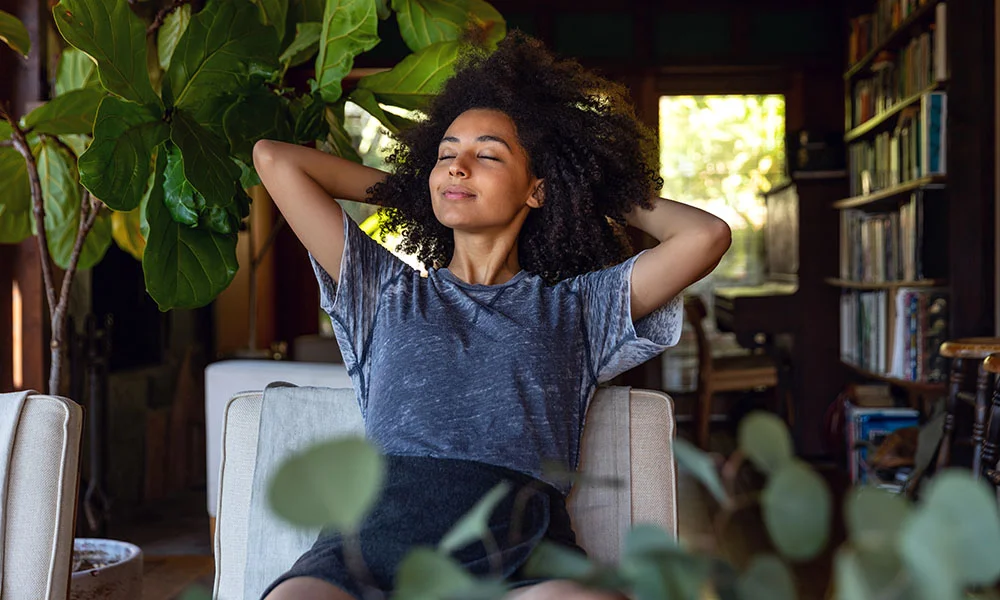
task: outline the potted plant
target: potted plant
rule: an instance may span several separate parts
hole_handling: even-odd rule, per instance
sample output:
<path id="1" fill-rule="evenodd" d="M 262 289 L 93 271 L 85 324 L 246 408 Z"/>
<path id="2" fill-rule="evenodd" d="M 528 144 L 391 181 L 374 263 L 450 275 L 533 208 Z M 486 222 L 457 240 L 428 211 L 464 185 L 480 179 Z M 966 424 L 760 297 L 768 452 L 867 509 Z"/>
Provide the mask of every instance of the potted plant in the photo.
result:
<path id="1" fill-rule="evenodd" d="M 0 196 L 0 243 L 17 243 L 35 234 L 38 243 L 52 335 L 48 393 L 58 394 L 62 388 L 70 291 L 77 272 L 98 264 L 112 240 L 141 261 L 147 290 L 162 311 L 208 305 L 231 282 L 237 270 L 236 243 L 249 212 L 250 198 L 246 190 L 260 183 L 250 160 L 253 144 L 262 137 L 318 146 L 329 152 L 360 161 L 343 126 L 345 101 L 355 102 L 394 133 L 408 122 L 390 107 L 420 111 L 452 71 L 462 36 L 471 33 L 489 45 L 505 36 L 505 21 L 486 1 L 470 0 L 457 4 L 417 0 L 389 4 L 388 0 L 261 0 L 164 0 L 136 3 L 125 0 L 63 0 L 53 7 L 53 20 L 66 47 L 59 53 L 53 98 L 24 116 L 15 115 L 9 107 L 0 107 L 0 177 L 6 184 Z M 395 68 L 362 77 L 348 95 L 342 86 L 356 56 L 377 46 L 379 23 L 393 15 L 411 52 Z M 0 12 L 0 37 L 16 54 L 27 55 L 32 44 L 26 29 L 14 16 Z M 428 13 L 435 27 L 420 26 Z"/>

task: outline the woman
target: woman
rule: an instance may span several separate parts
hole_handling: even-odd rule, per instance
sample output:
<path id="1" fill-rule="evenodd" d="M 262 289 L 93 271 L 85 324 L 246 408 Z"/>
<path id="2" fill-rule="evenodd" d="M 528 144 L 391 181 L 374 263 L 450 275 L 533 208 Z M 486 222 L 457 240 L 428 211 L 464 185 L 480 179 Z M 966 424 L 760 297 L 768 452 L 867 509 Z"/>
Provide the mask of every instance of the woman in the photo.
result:
<path id="1" fill-rule="evenodd" d="M 263 140 L 254 148 L 254 162 L 263 183 L 310 255 L 320 283 L 323 309 L 329 313 L 365 419 L 366 435 L 386 454 L 388 474 L 382 496 L 363 526 L 359 540 L 365 565 L 359 567 L 337 534 L 327 533 L 264 595 L 268 598 L 359 599 L 368 588 L 389 591 L 402 554 L 415 545 L 435 545 L 451 524 L 498 482 L 507 481 L 512 490 L 492 515 L 490 551 L 481 542 L 455 552 L 455 557 L 473 574 L 503 576 L 519 598 L 613 598 L 608 593 L 583 589 L 570 582 L 530 580 L 520 570 L 533 547 L 542 539 L 576 548 L 565 506 L 568 485 L 543 471 L 542 464 L 555 461 L 567 470 L 575 470 L 586 408 L 597 385 L 651 358 L 678 341 L 681 325 L 680 291 L 710 272 L 730 245 L 730 231 L 723 221 L 697 209 L 658 197 L 655 139 L 636 119 L 621 88 L 548 54 L 540 44 L 515 32 L 491 56 L 469 54 L 428 111 L 428 118 L 405 132 L 389 162 L 396 168 L 388 174 L 302 147 Z M 428 270 L 426 278 L 378 246 L 345 217 L 333 197 L 391 207 L 385 228 L 402 235 L 401 251 L 416 254 Z M 631 259 L 622 232 L 624 223 L 653 236 L 659 244 Z M 527 506 L 514 505 L 518 489 L 536 489 Z"/>

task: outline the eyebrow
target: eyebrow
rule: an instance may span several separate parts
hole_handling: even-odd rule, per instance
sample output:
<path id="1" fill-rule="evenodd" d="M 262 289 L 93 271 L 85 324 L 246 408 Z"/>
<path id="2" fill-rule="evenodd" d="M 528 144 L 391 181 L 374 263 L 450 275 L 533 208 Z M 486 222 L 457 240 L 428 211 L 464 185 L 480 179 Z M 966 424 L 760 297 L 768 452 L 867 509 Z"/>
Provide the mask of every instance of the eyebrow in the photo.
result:
<path id="1" fill-rule="evenodd" d="M 476 138 L 476 142 L 496 142 L 501 144 L 506 147 L 509 151 L 513 152 L 511 146 L 502 138 L 494 135 L 490 135 L 482 135 Z M 455 143 L 459 143 L 460 141 L 457 137 L 451 136 L 444 136 L 440 143 L 450 142 Z"/>

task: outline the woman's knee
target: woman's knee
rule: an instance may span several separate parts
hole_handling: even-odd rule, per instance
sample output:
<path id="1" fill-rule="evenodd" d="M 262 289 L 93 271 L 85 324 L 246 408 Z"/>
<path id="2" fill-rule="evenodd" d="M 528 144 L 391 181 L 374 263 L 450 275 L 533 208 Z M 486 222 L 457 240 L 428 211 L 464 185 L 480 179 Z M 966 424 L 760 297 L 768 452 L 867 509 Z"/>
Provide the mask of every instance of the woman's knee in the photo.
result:
<path id="1" fill-rule="evenodd" d="M 587 588 L 575 582 L 568 580 L 552 580 L 519 589 L 507 594 L 503 600 L 625 600 L 625 596 L 619 593 Z"/>
<path id="2" fill-rule="evenodd" d="M 277 586 L 263 600 L 354 600 L 353 596 L 333 585 L 322 580 L 310 577 L 295 577 L 282 582 Z"/>

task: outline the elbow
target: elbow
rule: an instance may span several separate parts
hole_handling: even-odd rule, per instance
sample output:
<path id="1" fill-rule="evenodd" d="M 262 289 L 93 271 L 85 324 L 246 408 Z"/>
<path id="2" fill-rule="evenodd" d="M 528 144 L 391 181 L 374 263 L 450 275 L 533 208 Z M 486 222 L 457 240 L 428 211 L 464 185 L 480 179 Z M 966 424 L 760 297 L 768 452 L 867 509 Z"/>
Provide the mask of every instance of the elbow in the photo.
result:
<path id="1" fill-rule="evenodd" d="M 276 158 L 277 144 L 273 140 L 261 139 L 254 144 L 252 155 L 254 167 L 260 175 L 272 167 Z"/>
<path id="2" fill-rule="evenodd" d="M 732 231 L 728 224 L 723 220 L 713 216 L 712 220 L 706 227 L 706 242 L 709 247 L 709 252 L 718 259 L 721 259 L 731 246 L 732 240 Z"/>

